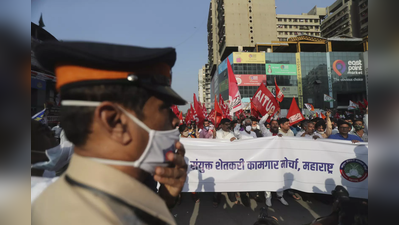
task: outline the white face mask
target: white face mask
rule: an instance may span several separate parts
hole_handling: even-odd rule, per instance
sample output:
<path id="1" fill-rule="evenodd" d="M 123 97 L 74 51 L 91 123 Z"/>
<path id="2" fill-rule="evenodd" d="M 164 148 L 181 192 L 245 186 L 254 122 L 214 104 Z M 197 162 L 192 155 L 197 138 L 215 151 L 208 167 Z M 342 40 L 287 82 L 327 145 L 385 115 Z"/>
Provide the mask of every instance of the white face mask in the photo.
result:
<path id="1" fill-rule="evenodd" d="M 73 148 L 72 146 L 66 147 L 61 147 L 61 145 L 58 145 L 54 147 L 45 151 L 46 152 L 36 151 L 32 150 L 33 153 L 40 153 L 44 154 L 48 157 L 49 161 L 35 163 L 35 164 L 31 165 L 31 168 L 52 171 L 57 171 L 59 170 L 68 163 L 73 152 Z"/>
<path id="2" fill-rule="evenodd" d="M 127 166 L 131 166 L 135 167 L 140 168 L 154 175 L 157 166 L 165 167 L 169 165 L 166 159 L 166 154 L 174 153 L 176 149 L 175 144 L 179 139 L 179 131 L 177 128 L 172 130 L 162 131 L 153 130 L 151 129 L 141 121 L 121 107 L 119 107 L 129 118 L 143 129 L 149 133 L 149 139 L 146 147 L 144 151 L 140 157 L 137 161 L 127 161 L 115 160 L 96 158 L 90 158 L 101 163 L 112 165 Z M 81 101 L 67 100 L 69 101 L 62 101 L 62 105 L 67 106 L 88 106 L 95 107 L 101 104 L 101 102 Z"/>
<path id="3" fill-rule="evenodd" d="M 249 132 L 251 131 L 252 127 L 250 126 L 246 126 L 246 131 Z"/>

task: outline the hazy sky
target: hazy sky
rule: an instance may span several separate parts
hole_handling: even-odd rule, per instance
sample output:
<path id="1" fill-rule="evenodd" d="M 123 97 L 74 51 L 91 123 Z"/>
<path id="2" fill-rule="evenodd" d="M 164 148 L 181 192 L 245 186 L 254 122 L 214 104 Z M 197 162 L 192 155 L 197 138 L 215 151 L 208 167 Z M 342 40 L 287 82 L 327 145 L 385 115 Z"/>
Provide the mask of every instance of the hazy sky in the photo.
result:
<path id="1" fill-rule="evenodd" d="M 173 69 L 173 80 L 172 87 L 188 101 L 192 101 L 194 93 L 198 94 L 198 71 L 207 61 L 207 20 L 210 0 L 96 0 L 31 0 L 31 21 L 37 24 L 42 13 L 45 26 L 44 28 L 60 40 L 78 40 L 104 42 L 151 47 L 175 47 L 177 52 L 177 61 Z M 277 14 L 295 14 L 306 13 L 316 5 L 321 8 L 332 4 L 335 0 L 276 0 Z M 188 107 L 181 107 L 181 110 L 186 111 Z"/>

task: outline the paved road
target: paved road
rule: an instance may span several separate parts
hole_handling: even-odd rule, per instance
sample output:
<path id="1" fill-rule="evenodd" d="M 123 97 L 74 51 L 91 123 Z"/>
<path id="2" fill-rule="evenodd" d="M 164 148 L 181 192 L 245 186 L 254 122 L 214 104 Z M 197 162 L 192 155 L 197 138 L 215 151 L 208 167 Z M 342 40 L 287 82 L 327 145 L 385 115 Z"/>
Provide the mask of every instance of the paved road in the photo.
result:
<path id="1" fill-rule="evenodd" d="M 251 199 L 251 206 L 246 208 L 243 204 L 235 205 L 229 201 L 226 193 L 223 193 L 220 205 L 216 209 L 212 205 L 212 193 L 200 193 L 200 202 L 195 204 L 192 199 L 190 193 L 183 193 L 182 203 L 171 211 L 179 225 L 250 225 L 255 223 L 259 214 L 261 207 L 265 206 L 265 203 L 258 203 L 254 200 Z M 269 215 L 276 217 L 281 225 L 300 225 L 309 224 L 312 220 L 321 216 L 328 215 L 331 211 L 331 205 L 323 203 L 312 198 L 310 203 L 301 200 L 297 201 L 291 197 L 284 195 L 284 196 L 290 206 L 285 206 L 280 203 L 274 195 L 272 201 L 273 206 L 268 209 Z"/>

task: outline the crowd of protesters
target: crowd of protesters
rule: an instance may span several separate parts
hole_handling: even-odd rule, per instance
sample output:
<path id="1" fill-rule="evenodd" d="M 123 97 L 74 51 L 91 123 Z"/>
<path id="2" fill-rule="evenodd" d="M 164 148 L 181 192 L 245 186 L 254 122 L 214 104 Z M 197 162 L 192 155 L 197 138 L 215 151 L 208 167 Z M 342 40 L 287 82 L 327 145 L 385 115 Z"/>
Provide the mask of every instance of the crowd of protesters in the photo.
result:
<path id="1" fill-rule="evenodd" d="M 315 139 L 333 139 L 351 141 L 352 143 L 363 142 L 368 142 L 368 106 L 364 115 L 360 116 L 348 115 L 344 118 L 331 118 L 331 111 L 326 111 L 326 118 L 308 118 L 296 124 L 290 124 L 290 120 L 284 117 L 279 118 L 280 111 L 277 111 L 274 116 L 270 118 L 274 112 L 270 111 L 259 120 L 252 116 L 244 116 L 243 114 L 235 120 L 231 120 L 227 118 L 222 119 L 216 128 L 210 121 L 206 120 L 203 123 L 203 129 L 198 129 L 194 121 L 187 125 L 180 125 L 179 129 L 182 138 L 203 138 L 226 139 L 232 141 L 246 139 L 276 136 L 281 137 L 285 136 L 292 137 Z M 268 207 L 272 207 L 272 194 L 269 190 L 264 192 L 254 192 L 248 193 L 242 192 L 238 193 L 227 193 L 229 200 L 235 204 L 241 204 L 237 197 L 240 197 L 242 204 L 249 207 L 250 203 L 249 199 L 251 198 L 258 202 L 265 202 Z M 288 205 L 288 202 L 283 198 L 284 191 L 276 192 L 277 199 L 284 205 Z M 221 193 L 215 193 L 213 196 L 213 206 L 217 207 L 220 202 L 220 197 Z M 298 201 L 301 197 L 295 190 L 287 190 L 288 194 Z M 310 194 L 302 193 L 302 199 L 308 201 Z M 193 198 L 196 202 L 200 202 L 198 196 L 193 192 Z"/>

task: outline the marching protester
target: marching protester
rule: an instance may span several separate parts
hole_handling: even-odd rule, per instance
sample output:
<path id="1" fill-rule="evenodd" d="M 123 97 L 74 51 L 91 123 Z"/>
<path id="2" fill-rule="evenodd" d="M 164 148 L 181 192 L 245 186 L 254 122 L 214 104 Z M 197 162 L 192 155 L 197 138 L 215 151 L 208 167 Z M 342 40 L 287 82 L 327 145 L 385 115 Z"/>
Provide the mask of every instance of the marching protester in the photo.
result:
<path id="1" fill-rule="evenodd" d="M 263 135 L 261 131 L 259 126 L 258 121 L 255 117 L 252 117 L 250 118 L 252 122 L 252 131 L 255 132 L 256 136 L 259 137 L 263 137 Z"/>
<path id="2" fill-rule="evenodd" d="M 364 142 L 368 142 L 367 126 L 368 124 L 368 108 L 367 106 L 365 117 L 364 115 L 364 120 L 360 119 L 356 119 L 354 120 L 354 124 L 353 126 L 355 130 L 350 132 L 350 134 L 355 135 L 361 138 Z"/>
<path id="3" fill-rule="evenodd" d="M 305 121 L 303 124 L 304 128 L 304 132 L 298 132 L 297 137 L 299 134 L 299 137 L 303 137 L 316 139 L 319 138 L 324 138 L 319 133 L 315 133 L 315 126 L 313 122 L 309 121 Z"/>
<path id="4" fill-rule="evenodd" d="M 301 129 L 298 125 L 300 124 L 298 123 L 294 124 L 289 128 L 293 131 L 294 135 L 295 137 L 296 135 Z"/>
<path id="5" fill-rule="evenodd" d="M 57 88 L 61 90 L 62 106 L 61 122 L 66 135 L 74 147 L 74 152 L 66 172 L 43 192 L 32 205 L 32 224 L 140 224 L 177 224 L 168 209 L 174 206 L 185 182 L 187 167 L 184 158 L 185 149 L 179 141 L 179 131 L 175 128 L 180 122 L 170 108 L 172 104 L 181 105 L 187 102 L 170 88 L 171 71 L 176 59 L 176 53 L 174 48 L 153 49 L 129 46 L 84 42 L 43 42 L 36 47 L 35 54 L 41 65 L 50 70 L 54 70 L 57 77 Z M 160 183 L 158 193 L 154 192 L 153 186 L 147 186 L 146 182 L 149 178 Z M 53 196 L 63 196 L 58 198 Z"/>
<path id="6" fill-rule="evenodd" d="M 252 123 L 251 119 L 247 118 L 243 120 L 243 126 L 244 130 L 241 131 L 242 126 L 241 128 L 240 124 L 237 124 L 235 128 L 234 129 L 234 133 L 236 137 L 238 137 L 239 140 L 246 139 L 257 138 L 256 134 L 253 130 L 252 132 Z"/>
<path id="7" fill-rule="evenodd" d="M 236 140 L 236 138 L 234 134 L 231 130 L 231 122 L 229 119 L 225 118 L 221 120 L 220 125 L 221 129 L 219 129 L 216 133 L 216 139 L 224 139 L 232 141 Z"/>
<path id="8" fill-rule="evenodd" d="M 199 133 L 198 128 L 196 125 L 195 121 L 190 121 L 192 122 L 187 125 L 189 129 L 189 136 L 192 138 L 197 138 L 199 137 Z"/>
<path id="9" fill-rule="evenodd" d="M 317 133 L 321 135 L 323 138 L 327 138 L 331 135 L 332 131 L 332 124 L 330 118 L 331 113 L 332 112 L 328 111 L 326 113 L 326 121 L 328 122 L 324 122 L 324 120 L 319 120 L 316 124 Z"/>
<path id="10" fill-rule="evenodd" d="M 283 136 L 294 136 L 294 132 L 290 129 L 290 124 L 289 119 L 285 118 L 282 118 L 278 120 L 279 126 L 280 124 L 280 129 L 278 133 L 282 135 Z"/>
<path id="11" fill-rule="evenodd" d="M 275 136 L 277 136 L 279 131 L 279 125 L 277 120 L 279 112 L 279 110 L 276 114 L 275 117 L 271 120 L 269 129 L 266 128 L 265 123 L 269 117 L 269 116 L 273 114 L 273 110 L 269 110 L 269 111 L 267 114 L 263 116 L 259 122 L 260 128 L 264 137 Z"/>
<path id="12" fill-rule="evenodd" d="M 183 124 L 179 126 L 180 138 L 191 138 L 190 134 L 189 136 L 189 131 L 188 127 L 184 124 Z"/>
<path id="13" fill-rule="evenodd" d="M 339 133 L 337 125 L 337 119 L 333 118 L 334 119 L 331 119 L 332 130 L 331 135 Z"/>
<path id="14" fill-rule="evenodd" d="M 212 126 L 211 126 L 209 121 L 205 119 L 203 123 L 204 127 L 200 132 L 199 138 L 205 138 L 212 139 L 213 137 L 213 131 Z"/>
<path id="15" fill-rule="evenodd" d="M 345 121 L 339 121 L 338 123 L 338 127 L 339 133 L 329 136 L 330 139 L 344 140 L 348 140 L 354 142 L 352 143 L 363 142 L 363 140 L 359 137 L 355 135 L 349 134 L 349 132 L 352 126 L 351 125 L 351 124 Z"/>

